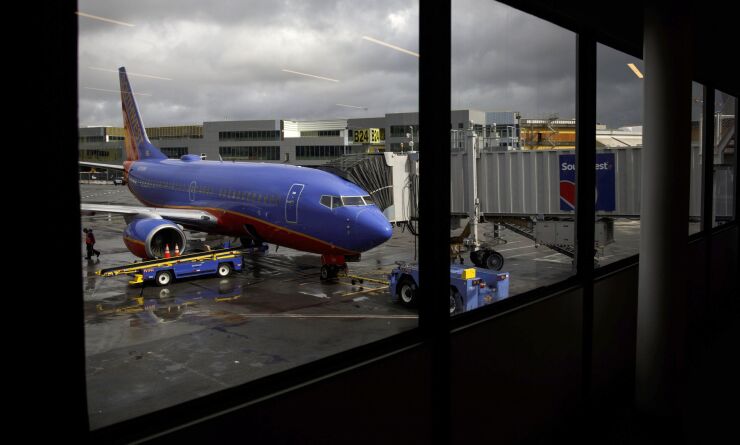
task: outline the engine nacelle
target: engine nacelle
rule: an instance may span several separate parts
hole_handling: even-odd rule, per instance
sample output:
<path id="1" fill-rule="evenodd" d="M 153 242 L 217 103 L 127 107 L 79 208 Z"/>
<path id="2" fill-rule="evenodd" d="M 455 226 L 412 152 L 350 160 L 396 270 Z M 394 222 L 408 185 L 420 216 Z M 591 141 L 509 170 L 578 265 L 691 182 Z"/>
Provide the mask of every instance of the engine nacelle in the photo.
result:
<path id="1" fill-rule="evenodd" d="M 177 224 L 167 220 L 148 218 L 146 219 L 136 219 L 129 224 L 124 231 L 123 236 L 124 242 L 129 250 L 138 257 L 146 259 L 163 258 L 165 253 L 166 246 L 169 246 L 170 253 L 174 256 L 175 244 L 179 247 L 180 254 L 184 252 L 186 248 L 186 238 L 184 233 Z"/>

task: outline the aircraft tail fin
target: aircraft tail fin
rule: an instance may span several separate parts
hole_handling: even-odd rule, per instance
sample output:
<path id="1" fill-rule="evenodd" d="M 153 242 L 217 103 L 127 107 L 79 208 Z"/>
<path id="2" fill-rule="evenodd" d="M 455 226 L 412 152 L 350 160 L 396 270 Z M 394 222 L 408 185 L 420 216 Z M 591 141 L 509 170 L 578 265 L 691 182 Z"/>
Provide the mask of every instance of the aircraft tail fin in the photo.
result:
<path id="1" fill-rule="evenodd" d="M 125 138 L 126 160 L 131 161 L 147 159 L 166 159 L 167 157 L 149 141 L 139 110 L 124 67 L 119 67 L 119 74 L 121 95 Z"/>

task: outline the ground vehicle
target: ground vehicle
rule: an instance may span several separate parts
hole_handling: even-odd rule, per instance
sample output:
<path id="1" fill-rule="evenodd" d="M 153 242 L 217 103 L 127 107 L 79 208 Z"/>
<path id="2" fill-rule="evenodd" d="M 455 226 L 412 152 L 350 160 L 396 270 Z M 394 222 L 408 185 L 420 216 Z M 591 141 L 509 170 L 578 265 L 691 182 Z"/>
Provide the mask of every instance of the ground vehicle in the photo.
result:
<path id="1" fill-rule="evenodd" d="M 154 280 L 158 286 L 165 286 L 171 283 L 176 278 L 210 275 L 227 276 L 233 271 L 240 271 L 243 265 L 242 254 L 240 250 L 230 249 L 221 249 L 212 251 L 196 253 L 155 260 L 137 262 L 122 266 L 96 271 L 99 276 L 114 276 L 124 274 L 132 275 L 134 279 L 128 283 L 133 284 L 138 284 L 148 280 Z"/>
<path id="2" fill-rule="evenodd" d="M 467 268 L 460 265 L 450 264 L 450 289 L 449 293 L 450 305 L 450 315 L 461 313 L 508 297 L 509 279 L 509 273 L 474 267 Z M 419 288 L 419 274 L 417 265 L 400 262 L 398 266 L 392 270 L 389 276 L 390 283 L 389 288 L 393 302 L 399 302 L 405 306 L 411 307 L 416 306 L 420 297 Z"/>

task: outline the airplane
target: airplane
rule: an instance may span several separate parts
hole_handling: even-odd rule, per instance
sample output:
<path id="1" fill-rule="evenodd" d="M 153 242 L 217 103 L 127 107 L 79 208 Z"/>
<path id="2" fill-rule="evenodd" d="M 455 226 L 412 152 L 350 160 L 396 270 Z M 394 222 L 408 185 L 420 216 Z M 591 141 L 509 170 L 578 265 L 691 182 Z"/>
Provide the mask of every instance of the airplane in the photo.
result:
<path id="1" fill-rule="evenodd" d="M 299 166 L 265 163 L 209 161 L 198 155 L 184 155 L 179 159 L 169 159 L 149 141 L 125 68 L 121 67 L 119 72 L 125 139 L 126 159 L 122 166 L 81 162 L 81 165 L 112 168 L 124 171 L 124 182 L 132 193 L 144 206 L 81 204 L 82 214 L 101 212 L 122 214 L 128 224 L 123 234 L 124 243 L 133 254 L 141 258 L 150 259 L 163 257 L 166 248 L 173 250 L 176 244 L 183 253 L 188 245 L 183 228 L 219 235 L 240 238 L 244 247 L 263 246 L 268 243 L 322 255 L 321 280 L 334 279 L 340 270 L 347 270 L 346 261 L 358 261 L 361 253 L 382 244 L 392 236 L 392 226 L 372 200 L 370 194 L 355 184 L 333 174 L 321 170 Z"/>

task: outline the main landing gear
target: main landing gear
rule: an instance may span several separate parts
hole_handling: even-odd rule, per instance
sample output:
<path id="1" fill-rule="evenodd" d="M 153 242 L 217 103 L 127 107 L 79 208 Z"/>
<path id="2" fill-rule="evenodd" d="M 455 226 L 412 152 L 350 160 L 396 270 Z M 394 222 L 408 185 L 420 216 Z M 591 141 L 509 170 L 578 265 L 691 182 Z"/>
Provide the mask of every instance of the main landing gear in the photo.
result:
<path id="1" fill-rule="evenodd" d="M 502 255 L 492 249 L 482 249 L 471 252 L 470 255 L 471 260 L 475 266 L 499 271 L 503 267 L 504 259 Z"/>
<path id="2" fill-rule="evenodd" d="M 251 253 L 265 253 L 268 249 L 268 245 L 260 240 L 256 241 L 252 238 L 248 237 L 241 237 L 240 240 L 242 249 L 247 250 Z"/>
<path id="3" fill-rule="evenodd" d="M 320 279 L 324 282 L 336 279 L 340 273 L 344 274 L 346 275 L 348 269 L 344 255 L 322 255 L 321 258 L 322 263 L 320 275 Z"/>

